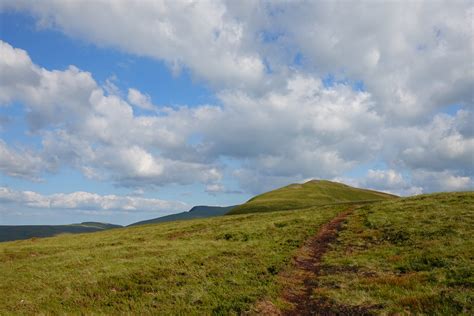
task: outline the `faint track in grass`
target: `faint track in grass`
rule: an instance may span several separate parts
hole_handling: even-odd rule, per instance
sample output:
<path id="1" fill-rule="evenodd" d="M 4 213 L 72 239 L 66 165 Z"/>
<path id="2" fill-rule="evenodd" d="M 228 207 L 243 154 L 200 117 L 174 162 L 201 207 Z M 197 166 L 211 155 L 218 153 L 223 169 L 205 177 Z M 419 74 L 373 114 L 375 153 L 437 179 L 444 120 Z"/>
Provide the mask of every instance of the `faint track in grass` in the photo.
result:
<path id="1" fill-rule="evenodd" d="M 322 259 L 324 255 L 329 249 L 330 245 L 336 241 L 339 233 L 343 229 L 343 225 L 349 215 L 357 208 L 353 205 L 322 226 L 315 235 L 308 239 L 303 247 L 298 252 L 294 258 L 291 267 L 279 274 L 280 282 L 286 285 L 280 296 L 282 300 L 290 305 L 292 309 L 285 310 L 281 311 L 269 301 L 261 301 L 257 303 L 254 312 L 260 315 L 285 315 L 289 316 L 300 315 L 367 315 L 371 314 L 372 307 L 368 306 L 351 306 L 341 305 L 326 299 L 313 297 L 313 292 L 317 287 L 317 278 L 321 274 L 322 266 Z"/>
<path id="2" fill-rule="evenodd" d="M 300 252 L 294 261 L 293 267 L 288 276 L 294 280 L 291 281 L 298 281 L 299 285 L 297 288 L 288 288 L 284 290 L 283 296 L 285 300 L 295 307 L 291 310 L 281 313 L 284 315 L 311 315 L 324 313 L 327 308 L 324 303 L 317 300 L 312 300 L 312 295 L 313 291 L 316 286 L 314 278 L 319 276 L 322 257 L 327 251 L 330 244 L 336 240 L 339 232 L 342 228 L 347 216 L 352 213 L 354 208 L 350 207 L 349 209 L 343 212 L 321 227 L 315 236 L 310 238 L 304 246 L 300 250 Z"/>

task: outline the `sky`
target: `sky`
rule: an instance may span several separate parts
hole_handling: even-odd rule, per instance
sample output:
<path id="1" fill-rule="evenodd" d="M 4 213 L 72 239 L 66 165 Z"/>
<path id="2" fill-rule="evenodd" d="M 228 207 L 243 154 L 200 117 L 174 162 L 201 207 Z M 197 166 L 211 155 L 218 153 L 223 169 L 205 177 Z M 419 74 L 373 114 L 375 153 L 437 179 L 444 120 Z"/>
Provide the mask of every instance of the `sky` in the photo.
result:
<path id="1" fill-rule="evenodd" d="M 0 0 L 0 225 L 61 224 L 90 221 L 124 224 L 188 210 L 194 205 L 233 205 L 242 203 L 254 195 L 292 183 L 316 179 L 326 179 L 406 196 L 431 192 L 474 190 L 474 138 L 473 92 L 474 82 L 473 1 L 223 1 L 41 0 Z"/>

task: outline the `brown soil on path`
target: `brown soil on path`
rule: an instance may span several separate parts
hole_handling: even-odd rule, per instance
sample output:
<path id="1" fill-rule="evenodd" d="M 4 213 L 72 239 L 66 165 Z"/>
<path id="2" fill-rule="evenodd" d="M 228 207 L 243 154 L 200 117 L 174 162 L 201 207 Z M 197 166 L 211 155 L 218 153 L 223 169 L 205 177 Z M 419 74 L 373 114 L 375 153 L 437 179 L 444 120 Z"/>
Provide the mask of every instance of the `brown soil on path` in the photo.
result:
<path id="1" fill-rule="evenodd" d="M 340 214 L 329 222 L 321 227 L 317 234 L 308 240 L 306 244 L 301 250 L 301 252 L 294 262 L 294 270 L 290 271 L 290 275 L 284 277 L 288 277 L 292 278 L 291 282 L 297 281 L 300 285 L 296 288 L 291 287 L 284 290 L 283 297 L 287 302 L 294 306 L 294 309 L 284 312 L 283 315 L 311 315 L 323 311 L 320 309 L 327 309 L 326 306 L 321 306 L 321 302 L 315 301 L 311 298 L 313 290 L 316 286 L 314 279 L 319 274 L 322 256 L 327 252 L 330 243 L 334 242 L 346 218 L 352 211 L 352 208 Z"/>
<path id="2" fill-rule="evenodd" d="M 286 315 L 290 316 L 297 315 L 369 315 L 371 308 L 362 306 L 347 306 L 338 304 L 328 299 L 312 297 L 313 291 L 317 286 L 317 278 L 320 274 L 322 269 L 321 263 L 323 255 L 328 251 L 330 244 L 336 241 L 339 231 L 343 230 L 343 225 L 348 215 L 352 213 L 355 207 L 351 207 L 343 212 L 321 227 L 317 234 L 310 238 L 298 252 L 294 258 L 293 263 L 290 269 L 281 273 L 279 276 L 281 283 L 286 285 L 280 297 L 293 308 L 281 311 L 269 301 L 261 301 L 257 303 L 254 312 L 259 315 Z"/>

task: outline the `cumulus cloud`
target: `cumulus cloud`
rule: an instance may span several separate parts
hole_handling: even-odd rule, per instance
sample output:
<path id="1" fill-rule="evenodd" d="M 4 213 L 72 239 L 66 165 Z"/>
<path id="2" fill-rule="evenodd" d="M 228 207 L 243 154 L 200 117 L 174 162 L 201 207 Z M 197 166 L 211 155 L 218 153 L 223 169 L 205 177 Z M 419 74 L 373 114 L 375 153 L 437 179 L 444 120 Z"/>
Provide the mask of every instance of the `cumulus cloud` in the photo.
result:
<path id="1" fill-rule="evenodd" d="M 367 188 L 395 194 L 402 196 L 407 196 L 425 193 L 447 191 L 470 191 L 474 190 L 474 179 L 472 175 L 460 175 L 455 171 L 451 170 L 435 171 L 429 171 L 425 169 L 414 170 L 404 173 L 391 169 L 369 169 L 366 175 L 358 179 L 350 178 L 338 177 L 333 180 L 359 187 Z"/>
<path id="2" fill-rule="evenodd" d="M 47 70 L 33 63 L 25 51 L 0 41 L 0 104 L 7 105 L 18 99 L 26 106 L 29 129 L 43 140 L 39 152 L 25 152 L 25 164 L 35 176 L 44 169 L 43 161 L 48 161 L 48 171 L 71 165 L 89 177 L 133 188 L 200 182 L 213 194 L 225 191 L 221 183 L 228 159 L 235 161 L 231 174 L 247 192 L 256 193 L 305 178 L 338 178 L 358 166 L 371 166 L 382 160 L 387 169 L 372 168 L 365 177 L 354 180 L 362 185 L 402 194 L 472 188 L 474 141 L 471 88 L 474 84 L 472 57 L 472 2 L 431 1 L 375 3 L 301 2 L 166 1 L 134 3 L 102 0 L 83 3 L 63 1 L 2 1 L 0 7 L 27 11 L 35 15 L 39 26 L 59 30 L 69 36 L 141 56 L 147 56 L 165 61 L 175 73 L 183 67 L 215 89 L 219 105 L 203 105 L 194 107 L 160 108 L 160 113 L 145 111 L 146 115 L 137 115 L 132 106 L 147 110 L 156 109 L 147 93 L 129 88 L 124 99 L 109 83 L 101 88 L 91 74 L 72 66 L 64 70 Z M 12 163 L 22 152 L 3 142 L 0 148 L 5 153 L 0 160 L 1 171 L 12 176 L 24 176 L 20 167 Z M 455 104 L 460 109 L 454 114 L 440 114 L 443 108 Z"/>
<path id="3" fill-rule="evenodd" d="M 331 74 L 338 78 L 363 82 L 379 104 L 377 111 L 398 121 L 419 120 L 433 111 L 450 104 L 472 105 L 471 88 L 474 84 L 474 70 L 471 56 L 474 37 L 472 30 L 472 16 L 474 9 L 471 1 L 429 1 L 377 3 L 361 2 L 294 1 L 290 2 L 182 1 L 161 1 L 133 3 L 126 1 L 89 1 L 82 3 L 72 1 L 12 1 L 4 0 L 1 7 L 27 11 L 36 16 L 40 26 L 59 30 L 70 36 L 83 39 L 101 46 L 115 47 L 138 56 L 147 56 L 166 61 L 175 72 L 184 67 L 190 69 L 194 75 L 220 88 L 244 88 L 251 91 L 284 85 L 284 79 L 294 67 L 322 76 Z M 293 62 L 298 55 L 298 63 Z"/>
<path id="4" fill-rule="evenodd" d="M 23 178 L 35 181 L 39 180 L 41 171 L 48 165 L 39 155 L 27 150 L 16 150 L 8 146 L 4 141 L 0 139 L 0 171 L 10 176 Z"/>
<path id="5" fill-rule="evenodd" d="M 166 61 L 174 72 L 179 72 L 182 67 L 189 68 L 198 77 L 209 81 L 216 85 L 225 85 L 254 86 L 259 84 L 265 69 L 263 61 L 258 53 L 247 48 L 244 40 L 245 25 L 228 11 L 225 3 L 218 1 L 147 1 L 133 3 L 120 0 L 118 1 L 88 1 L 79 3 L 74 1 L 3 1 L 2 7 L 28 11 L 38 17 L 38 24 L 42 27 L 52 27 L 72 36 L 81 38 L 101 46 L 108 45 L 141 56 L 147 56 Z"/>
<path id="6" fill-rule="evenodd" d="M 77 67 L 71 66 L 63 71 L 54 70 L 50 71 L 33 64 L 26 51 L 13 47 L 6 42 L 0 41 L 0 81 L 0 104 L 7 104 L 15 100 L 21 101 L 28 105 L 29 111 L 26 115 L 32 129 L 36 129 L 63 124 L 77 125 L 87 116 L 91 109 L 88 99 L 92 90 L 97 86 L 90 73 L 81 71 Z"/>
<path id="7" fill-rule="evenodd" d="M 197 158 L 167 157 L 166 153 L 181 149 L 186 152 L 186 139 L 192 133 L 193 121 L 197 116 L 205 116 L 206 106 L 192 112 L 186 108 L 170 111 L 168 116 L 135 116 L 131 106 L 123 99 L 116 95 L 106 95 L 103 88 L 98 85 L 89 73 L 81 71 L 73 66 L 63 71 L 54 70 L 50 71 L 33 64 L 26 51 L 14 48 L 6 42 L 1 42 L 0 53 L 8 58 L 0 60 L 0 67 L 14 73 L 22 71 L 24 75 L 9 79 L 10 84 L 0 85 L 0 95 L 4 96 L 3 103 L 19 100 L 27 107 L 29 129 L 42 137 L 42 149 L 36 153 L 24 151 L 21 155 L 9 148 L 5 142 L 0 143 L 2 154 L 0 161 L 1 170 L 12 176 L 32 177 L 42 171 L 67 166 L 78 168 L 88 177 L 113 180 L 116 184 L 130 187 L 175 183 L 186 184 L 200 181 L 209 184 L 219 181 L 221 177 L 219 170 L 211 163 L 206 163 Z M 36 80 L 28 80 L 29 75 Z M 136 95 L 144 95 L 136 91 Z M 193 156 L 192 152 L 187 156 Z"/>
<path id="8" fill-rule="evenodd" d="M 366 182 L 370 186 L 374 186 L 380 188 L 388 188 L 399 187 L 405 184 L 402 175 L 393 170 L 375 170 L 369 169 Z"/>
<path id="9" fill-rule="evenodd" d="M 286 87 L 280 92 L 269 92 L 260 97 L 255 97 L 242 91 L 227 91 L 219 94 L 223 107 L 202 106 L 195 108 L 168 109 L 166 115 L 154 116 L 135 116 L 130 105 L 117 95 L 105 95 L 103 89 L 97 85 L 90 75 L 72 67 L 64 71 L 49 71 L 32 64 L 30 68 L 39 69 L 39 83 L 35 85 L 25 85 L 25 91 L 42 91 L 42 86 L 54 85 L 55 89 L 48 89 L 47 102 L 43 103 L 24 92 L 15 96 L 24 101 L 34 119 L 30 122 L 32 130 L 41 129 L 40 121 L 54 127 L 57 116 L 51 119 L 42 112 L 43 107 L 55 112 L 67 95 L 75 100 L 67 106 L 78 108 L 70 112 L 70 116 L 63 118 L 61 128 L 40 130 L 43 140 L 43 153 L 58 165 L 68 164 L 81 170 L 89 177 L 105 177 L 126 186 L 162 185 L 168 183 L 186 184 L 197 181 L 216 187 L 223 176 L 215 162 L 226 156 L 244 159 L 244 170 L 260 170 L 260 174 L 288 177 L 330 176 L 348 169 L 356 163 L 368 159 L 378 146 L 378 140 L 366 137 L 367 131 L 379 126 L 381 121 L 373 109 L 374 105 L 368 93 L 354 91 L 344 84 L 325 89 L 320 79 L 309 76 L 297 74 L 289 78 Z M 201 135 L 202 141 L 193 145 L 188 141 L 194 134 Z M 6 44 L 4 50 L 23 53 Z M 56 78 L 66 76 L 69 80 L 60 81 Z M 365 146 L 363 151 L 357 146 Z M 78 114 L 81 109 L 88 110 Z M 74 77 L 78 84 L 73 84 Z"/>
<path id="10" fill-rule="evenodd" d="M 39 69 L 34 66 L 26 51 L 20 49 L 14 48 L 6 42 L 0 41 L 0 73 L 2 74 L 0 77 L 0 104 L 7 104 L 12 101 L 12 99 L 23 92 L 24 92 L 25 86 L 34 85 L 39 85 L 40 80 Z"/>
<path id="11" fill-rule="evenodd" d="M 404 196 L 409 195 L 419 194 L 423 193 L 423 187 L 413 185 L 409 180 L 400 173 L 392 169 L 384 170 L 377 170 L 369 169 L 367 174 L 364 178 L 359 180 L 359 184 L 360 186 L 396 194 Z"/>
<path id="12" fill-rule="evenodd" d="M 18 209 L 48 209 L 63 210 L 86 211 L 92 211 L 101 212 L 105 211 L 128 212 L 160 212 L 173 213 L 186 210 L 189 206 L 183 202 L 175 201 L 167 201 L 158 199 L 146 198 L 131 196 L 103 195 L 86 192 L 61 193 L 49 195 L 43 195 L 36 192 L 28 191 L 19 191 L 13 190 L 7 187 L 0 187 L 0 204 L 14 205 Z"/>
<path id="13" fill-rule="evenodd" d="M 379 3 L 369 2 L 329 2 L 325 1 L 299 2 L 286 2 L 275 4 L 273 10 L 271 30 L 276 28 L 282 35 L 277 38 L 277 42 L 293 48 L 292 54 L 302 53 L 303 67 L 312 67 L 314 71 L 322 75 L 329 74 L 354 80 L 361 80 L 379 104 L 378 112 L 387 114 L 394 120 L 419 120 L 436 109 L 452 104 L 473 105 L 471 88 L 474 84 L 474 74 L 472 57 L 472 44 L 474 37 L 472 30 L 472 16 L 474 9 L 471 1 L 428 1 Z"/>
<path id="14" fill-rule="evenodd" d="M 412 173 L 413 182 L 423 187 L 425 192 L 453 191 L 470 191 L 474 190 L 474 180 L 472 174 L 468 175 L 460 175 L 456 174 L 451 171 L 447 170 L 441 171 L 435 171 L 417 170 Z"/>
<path id="15" fill-rule="evenodd" d="M 128 95 L 127 97 L 129 102 L 134 105 L 140 108 L 147 110 L 153 110 L 154 106 L 151 102 L 150 96 L 142 93 L 136 89 L 132 88 L 128 88 Z"/>
<path id="16" fill-rule="evenodd" d="M 411 129 L 409 134 L 402 135 L 400 128 L 396 129 L 401 141 L 405 143 L 401 146 L 397 157 L 407 166 L 412 169 L 426 169 L 438 171 L 449 169 L 467 172 L 469 168 L 465 168 L 473 165 L 474 153 L 474 136 L 472 133 L 472 129 L 467 126 L 467 121 L 474 122 L 472 112 L 464 110 L 460 110 L 454 116 L 443 114 L 436 115 L 432 121 L 425 125 L 418 126 Z"/>
<path id="17" fill-rule="evenodd" d="M 370 131 L 381 127 L 382 121 L 373 109 L 374 105 L 369 94 L 353 90 L 346 85 L 338 85 L 328 88 L 318 79 L 311 76 L 296 74 L 287 80 L 286 86 L 280 91 L 272 91 L 260 97 L 254 97 L 241 91 L 227 92 L 219 95 L 225 107 L 215 115 L 216 119 L 203 126 L 201 133 L 208 142 L 206 151 L 213 156 L 223 156 L 236 158 L 241 161 L 241 167 L 234 174 L 246 190 L 255 193 L 286 183 L 312 177 L 328 178 L 343 173 L 359 163 L 370 160 L 381 145 L 380 139 Z"/>
<path id="18" fill-rule="evenodd" d="M 49 171 L 64 165 L 75 167 L 88 177 L 112 181 L 121 186 L 142 187 L 150 185 L 183 184 L 198 182 L 206 184 L 212 193 L 219 191 L 224 166 L 218 162 L 222 156 L 239 160 L 240 168 L 233 174 L 247 191 L 255 193 L 286 183 L 312 177 L 325 178 L 336 177 L 362 163 L 367 163 L 382 154 L 393 169 L 400 168 L 416 170 L 453 172 L 457 176 L 468 176 L 474 150 L 473 134 L 469 123 L 472 113 L 468 110 L 460 110 L 454 115 L 437 114 L 430 123 L 410 127 L 387 125 L 387 119 L 377 113 L 377 106 L 370 93 L 355 90 L 348 84 L 341 83 L 326 87 L 318 77 L 296 73 L 286 79 L 286 86 L 277 91 L 270 91 L 259 96 L 240 90 L 227 90 L 217 94 L 223 106 L 202 106 L 190 108 L 165 109 L 161 115 L 136 116 L 130 104 L 118 95 L 106 95 L 89 73 L 85 73 L 72 66 L 63 71 L 50 71 L 33 64 L 26 53 L 3 42 L 2 51 L 25 61 L 37 81 L 21 81 L 21 92 L 4 85 L 1 89 L 10 98 L 23 100 L 30 116 L 30 128 L 42 136 L 42 150 L 35 155 L 44 159 L 27 159 L 24 164 L 29 172 L 38 173 L 47 166 L 42 161 L 48 161 Z M 5 173 L 12 175 L 23 175 L 12 166 L 15 154 L 3 143 Z M 24 61 L 18 66 L 12 62 L 10 69 L 23 68 Z M 64 103 L 71 110 L 67 113 L 60 110 Z M 137 90 L 135 94 L 141 102 L 144 94 Z M 194 135 L 199 135 L 200 142 L 190 142 Z M 143 99 L 152 104 L 148 97 Z"/>

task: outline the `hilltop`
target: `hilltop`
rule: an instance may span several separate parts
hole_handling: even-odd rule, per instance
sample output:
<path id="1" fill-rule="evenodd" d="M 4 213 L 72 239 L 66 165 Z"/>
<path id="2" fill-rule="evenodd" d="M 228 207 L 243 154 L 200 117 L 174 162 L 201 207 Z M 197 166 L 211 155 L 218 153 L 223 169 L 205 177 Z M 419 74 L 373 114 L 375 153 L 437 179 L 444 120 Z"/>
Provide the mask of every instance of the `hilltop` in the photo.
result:
<path id="1" fill-rule="evenodd" d="M 127 226 L 133 226 L 166 222 L 172 221 L 185 220 L 210 217 L 221 216 L 227 213 L 232 210 L 235 206 L 220 207 L 218 206 L 195 206 L 188 211 L 160 217 L 148 220 L 140 221 Z"/>
<path id="2" fill-rule="evenodd" d="M 353 187 L 340 183 L 323 180 L 312 180 L 302 184 L 292 184 L 276 190 L 270 191 L 254 197 L 245 203 L 236 207 L 227 214 L 243 214 L 248 213 L 300 209 L 310 207 L 317 205 L 323 205 L 340 203 L 369 202 L 397 198 L 397 196 L 381 192 Z"/>

